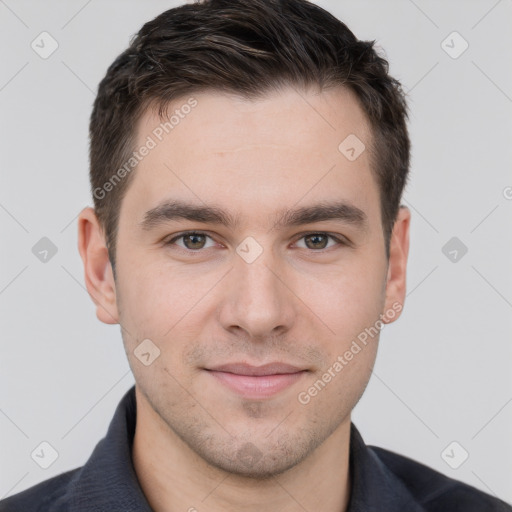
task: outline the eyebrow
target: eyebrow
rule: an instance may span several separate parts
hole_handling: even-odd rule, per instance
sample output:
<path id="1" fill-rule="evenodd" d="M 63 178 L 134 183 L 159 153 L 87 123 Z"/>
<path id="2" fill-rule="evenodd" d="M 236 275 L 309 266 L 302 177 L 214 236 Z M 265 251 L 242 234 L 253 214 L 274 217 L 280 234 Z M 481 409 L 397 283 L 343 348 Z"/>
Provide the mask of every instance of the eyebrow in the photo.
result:
<path id="1" fill-rule="evenodd" d="M 189 203 L 179 200 L 167 200 L 146 212 L 140 226 L 143 230 L 148 231 L 169 221 L 182 219 L 196 222 L 223 225 L 233 230 L 240 224 L 240 218 L 215 205 L 200 205 Z M 368 225 L 368 219 L 366 213 L 358 207 L 346 202 L 323 202 L 318 204 L 292 209 L 288 209 L 277 212 L 277 220 L 271 229 L 298 226 L 317 222 L 334 220 L 349 224 L 361 229 L 366 229 Z"/>

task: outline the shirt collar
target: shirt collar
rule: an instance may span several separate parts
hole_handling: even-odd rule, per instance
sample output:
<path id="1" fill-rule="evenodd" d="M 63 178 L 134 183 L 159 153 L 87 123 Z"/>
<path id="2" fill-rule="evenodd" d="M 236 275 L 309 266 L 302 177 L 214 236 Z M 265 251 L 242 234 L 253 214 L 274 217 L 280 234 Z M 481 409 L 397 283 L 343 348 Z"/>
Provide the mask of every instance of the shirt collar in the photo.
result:
<path id="1" fill-rule="evenodd" d="M 96 512 L 153 512 L 142 491 L 135 472 L 131 455 L 136 423 L 136 411 L 135 386 L 132 386 L 125 394 L 117 407 L 105 437 L 99 441 L 89 459 L 77 475 L 71 493 L 70 512 L 83 512 L 87 511 Z"/>
<path id="2" fill-rule="evenodd" d="M 351 476 L 351 495 L 347 512 L 402 512 L 406 510 L 410 512 L 425 512 L 424 508 L 413 497 L 400 479 L 388 468 L 383 463 L 372 448 L 366 445 L 355 425 L 351 423 L 349 468 Z"/>
<path id="3" fill-rule="evenodd" d="M 88 461 L 74 477 L 70 485 L 70 512 L 98 511 L 123 512 L 153 512 L 146 499 L 138 481 L 131 455 L 136 422 L 135 385 L 126 392 L 118 405 L 105 437 L 96 446 Z M 404 510 L 411 512 L 424 512 L 424 508 L 415 501 L 403 484 L 382 462 L 371 448 L 366 446 L 357 428 L 351 423 L 349 468 L 351 473 L 351 494 L 347 512 L 400 512 Z"/>

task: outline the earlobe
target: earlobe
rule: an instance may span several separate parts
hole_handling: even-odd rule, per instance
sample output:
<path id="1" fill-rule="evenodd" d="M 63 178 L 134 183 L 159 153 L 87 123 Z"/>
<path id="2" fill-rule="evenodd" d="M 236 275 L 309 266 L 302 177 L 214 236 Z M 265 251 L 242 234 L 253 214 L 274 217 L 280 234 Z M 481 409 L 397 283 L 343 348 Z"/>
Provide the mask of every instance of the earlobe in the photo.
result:
<path id="1" fill-rule="evenodd" d="M 78 220 L 78 248 L 83 262 L 85 282 L 88 291 L 96 307 L 96 314 L 99 320 L 107 324 L 118 324 L 119 320 L 114 280 L 103 231 L 93 208 L 87 207 L 80 212 Z"/>
<path id="2" fill-rule="evenodd" d="M 384 323 L 390 323 L 398 318 L 402 310 L 405 299 L 406 291 L 406 271 L 409 248 L 409 242 L 410 220 L 411 216 L 410 211 L 407 207 L 401 205 L 394 226 L 390 241 L 389 261 L 386 288 L 385 311 L 393 311 L 393 314 L 388 316 L 384 314 Z"/>

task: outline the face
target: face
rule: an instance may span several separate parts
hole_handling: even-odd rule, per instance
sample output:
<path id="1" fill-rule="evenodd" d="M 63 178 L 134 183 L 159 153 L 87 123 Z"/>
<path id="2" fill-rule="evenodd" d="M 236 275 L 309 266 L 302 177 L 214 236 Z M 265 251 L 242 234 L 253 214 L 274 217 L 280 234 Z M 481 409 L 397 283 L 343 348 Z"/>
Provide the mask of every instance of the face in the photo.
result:
<path id="1" fill-rule="evenodd" d="M 125 348 L 141 399 L 145 400 L 162 425 L 208 463 L 227 471 L 254 477 L 277 474 L 300 463 L 338 429 L 349 424 L 351 412 L 367 385 L 376 354 L 379 326 L 398 317 L 402 302 L 406 233 L 393 238 L 389 263 L 386 257 L 378 187 L 371 170 L 368 149 L 354 159 L 354 152 L 339 143 L 353 134 L 369 149 L 371 133 L 364 115 L 352 93 L 341 88 L 320 93 L 297 92 L 291 88 L 253 102 L 222 93 L 204 92 L 174 103 L 169 111 L 180 110 L 179 121 L 166 134 L 157 115 L 148 111 L 138 124 L 138 149 L 152 139 L 154 144 L 138 165 L 120 208 L 115 284 L 109 274 L 96 293 L 99 318 L 107 323 L 121 323 Z M 362 149 L 350 139 L 356 155 Z M 110 282 L 113 294 L 105 292 Z"/>

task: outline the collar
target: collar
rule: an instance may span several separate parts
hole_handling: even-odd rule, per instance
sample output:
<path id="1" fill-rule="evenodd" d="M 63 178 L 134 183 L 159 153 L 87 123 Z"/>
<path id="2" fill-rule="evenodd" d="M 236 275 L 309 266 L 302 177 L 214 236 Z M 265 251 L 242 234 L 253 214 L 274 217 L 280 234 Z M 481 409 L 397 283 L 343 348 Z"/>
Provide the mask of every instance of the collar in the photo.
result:
<path id="1" fill-rule="evenodd" d="M 347 512 L 402 512 L 406 510 L 410 512 L 425 512 L 425 510 L 410 493 L 404 484 L 381 460 L 373 449 L 365 444 L 359 432 L 353 423 L 351 423 L 349 468 L 352 477 L 351 494 Z"/>

